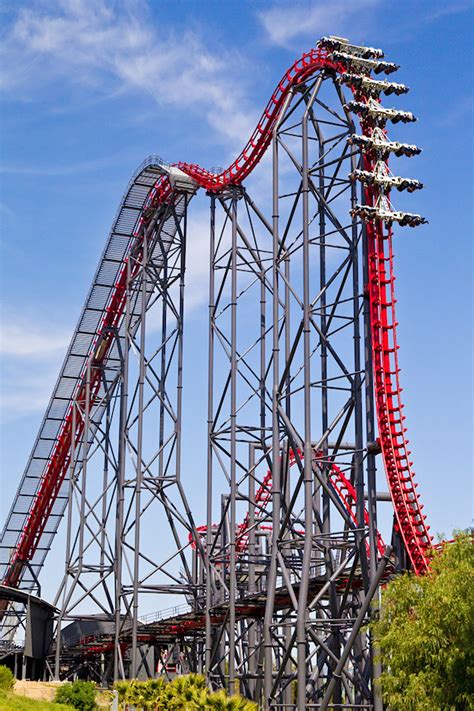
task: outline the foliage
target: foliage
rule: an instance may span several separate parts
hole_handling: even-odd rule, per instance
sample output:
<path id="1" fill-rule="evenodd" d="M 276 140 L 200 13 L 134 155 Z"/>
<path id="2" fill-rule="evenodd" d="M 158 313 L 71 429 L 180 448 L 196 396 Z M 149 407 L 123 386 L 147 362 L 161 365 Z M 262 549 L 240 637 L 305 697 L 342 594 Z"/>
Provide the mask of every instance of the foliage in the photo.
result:
<path id="1" fill-rule="evenodd" d="M 383 668 L 381 686 L 384 699 L 392 711 L 418 711 L 474 709 L 474 657 L 472 641 L 474 637 L 474 548 L 471 537 L 461 532 L 453 542 L 442 546 L 433 555 L 430 572 L 423 576 L 403 575 L 390 582 L 383 593 L 380 619 L 372 624 L 374 636 L 379 646 Z"/>
<path id="2" fill-rule="evenodd" d="M 0 711 L 74 711 L 72 706 L 50 702 L 43 700 L 37 700 L 14 694 L 0 691 Z"/>
<path id="3" fill-rule="evenodd" d="M 96 694 L 96 686 L 93 682 L 87 681 L 77 680 L 72 683 L 68 682 L 61 685 L 57 690 L 55 697 L 55 702 L 65 703 L 81 711 L 94 711 L 98 708 L 95 700 Z"/>
<path id="4" fill-rule="evenodd" d="M 8 691 L 12 689 L 14 685 L 15 681 L 14 675 L 10 669 L 4 665 L 0 665 L 0 690 Z"/>
<path id="5" fill-rule="evenodd" d="M 120 705 L 130 704 L 140 709 L 163 711 L 257 711 L 257 705 L 240 696 L 228 696 L 224 691 L 212 692 L 207 688 L 204 677 L 197 674 L 191 674 L 184 676 L 179 676 L 169 683 L 163 679 L 154 679 L 142 682 L 137 680 L 116 682 L 115 687 L 118 692 Z"/>

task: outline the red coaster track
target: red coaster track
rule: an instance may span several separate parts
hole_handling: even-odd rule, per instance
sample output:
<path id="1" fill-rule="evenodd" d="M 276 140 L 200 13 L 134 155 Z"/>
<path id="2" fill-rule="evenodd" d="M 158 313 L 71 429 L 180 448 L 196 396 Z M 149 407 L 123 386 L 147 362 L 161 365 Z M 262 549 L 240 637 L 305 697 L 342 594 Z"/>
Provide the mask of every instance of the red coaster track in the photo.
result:
<path id="1" fill-rule="evenodd" d="M 431 542 L 413 479 L 403 421 L 397 352 L 392 244 L 392 235 L 380 219 L 372 219 L 367 228 L 369 253 L 368 258 L 370 312 L 372 333 L 372 350 L 380 444 L 398 525 L 414 570 L 418 574 L 423 573 L 428 567 L 428 552 Z M 253 134 L 238 158 L 223 172 L 216 175 L 196 165 L 178 162 L 177 167 L 208 191 L 219 193 L 229 186 L 242 183 L 260 161 L 272 138 L 272 132 L 289 92 L 319 70 L 327 70 L 334 75 L 344 75 L 347 67 L 323 47 L 304 54 L 284 74 L 267 105 Z M 10 586 L 18 586 L 23 572 L 36 550 L 69 467 L 72 441 L 79 445 L 84 431 L 84 422 L 80 417 L 73 431 L 72 403 L 66 413 L 54 448 L 47 462 L 42 479 L 20 535 L 11 555 L 3 582 Z M 147 227 L 148 217 L 153 209 L 174 199 L 175 194 L 168 177 L 161 177 L 151 191 L 142 214 L 129 254 L 117 276 L 104 317 L 98 328 L 92 355 L 83 371 L 78 388 L 70 401 L 95 403 L 100 387 L 100 365 L 105 362 L 113 341 L 111 330 L 119 326 L 123 316 L 128 261 L 132 253 L 136 262 L 140 255 L 140 239 Z M 366 205 L 375 206 L 379 196 L 375 185 L 366 188 Z M 357 102 L 368 103 L 369 99 L 360 87 L 351 86 Z M 364 136 L 370 137 L 372 130 L 370 119 L 360 120 Z M 370 151 L 365 154 L 365 168 L 372 171 L 376 161 Z M 393 65 L 387 65 L 386 71 L 393 71 Z"/>

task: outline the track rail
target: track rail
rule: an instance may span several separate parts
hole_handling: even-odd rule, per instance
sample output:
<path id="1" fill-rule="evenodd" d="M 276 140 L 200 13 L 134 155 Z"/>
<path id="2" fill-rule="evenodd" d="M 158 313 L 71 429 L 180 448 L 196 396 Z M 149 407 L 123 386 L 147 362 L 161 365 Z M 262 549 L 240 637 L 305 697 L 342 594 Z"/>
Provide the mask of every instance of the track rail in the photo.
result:
<path id="1" fill-rule="evenodd" d="M 396 327 L 392 234 L 391 229 L 385 234 L 382 225 L 370 225 L 367 230 L 368 244 L 370 306 L 372 329 L 372 356 L 374 369 L 376 405 L 379 435 L 388 483 L 396 515 L 397 522 L 414 570 L 418 574 L 425 572 L 429 564 L 428 552 L 431 547 L 431 539 L 414 479 L 404 420 L 399 373 L 397 332 Z M 367 191 L 368 205 L 374 198 L 373 194 Z"/>
<path id="2" fill-rule="evenodd" d="M 383 459 L 399 529 L 415 572 L 422 573 L 428 568 L 428 552 L 431 542 L 414 481 L 403 423 L 396 334 L 392 240 L 391 229 L 386 230 L 382 221 L 374 218 L 367 226 L 370 315 L 378 426 Z M 72 421 L 72 401 L 81 402 L 87 397 L 97 400 L 100 389 L 100 367 L 109 357 L 114 341 L 113 333 L 121 326 L 127 275 L 127 264 L 132 249 L 139 251 L 142 237 L 159 209 L 169 207 L 179 193 L 168 176 L 162 174 L 155 182 L 142 206 L 138 222 L 118 270 L 101 320 L 96 329 L 92 348 L 82 369 L 77 388 L 71 396 L 69 409 L 65 413 L 52 450 L 47 459 L 37 490 L 27 514 L 20 534 L 5 568 L 3 583 L 16 587 L 37 550 L 67 474 L 72 440 L 78 446 L 84 433 L 80 423 L 74 433 Z M 348 73 L 344 54 L 320 47 L 304 54 L 286 71 L 271 97 L 255 130 L 241 153 L 230 166 L 219 174 L 214 174 L 197 165 L 183 162 L 176 164 L 177 168 L 195 181 L 196 185 L 214 193 L 220 193 L 230 186 L 239 184 L 254 170 L 271 142 L 272 133 L 288 94 L 318 71 L 325 71 L 334 78 Z M 364 82 L 350 87 L 357 102 L 370 108 L 371 97 L 364 90 Z M 369 207 L 377 205 L 380 189 L 373 185 L 365 188 L 365 202 Z M 376 162 L 375 154 L 369 150 L 364 157 L 365 170 L 373 170 Z M 362 133 L 369 139 L 374 127 L 369 118 L 361 120 Z M 369 79 L 371 62 L 365 61 L 365 74 Z M 395 66 L 386 64 L 386 71 L 393 71 Z"/>

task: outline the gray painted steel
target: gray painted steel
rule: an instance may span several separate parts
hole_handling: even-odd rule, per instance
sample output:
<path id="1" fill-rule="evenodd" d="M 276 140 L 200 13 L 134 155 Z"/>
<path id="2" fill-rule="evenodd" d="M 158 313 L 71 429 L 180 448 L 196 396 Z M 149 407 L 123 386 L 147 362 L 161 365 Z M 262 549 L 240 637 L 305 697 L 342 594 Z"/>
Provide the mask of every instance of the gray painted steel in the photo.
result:
<path id="1" fill-rule="evenodd" d="M 0 578 L 4 576 L 12 549 L 15 545 L 24 526 L 44 472 L 64 421 L 74 399 L 74 395 L 83 379 L 86 362 L 91 354 L 97 333 L 112 293 L 117 276 L 134 240 L 134 233 L 142 208 L 151 189 L 158 179 L 166 170 L 166 164 L 156 156 L 149 156 L 133 175 L 123 197 L 81 313 L 51 398 L 39 429 L 38 435 L 0 538 Z M 22 578 L 21 587 L 26 590 L 33 590 L 66 508 L 68 500 L 68 477 L 66 477 L 47 523 L 38 548 Z M 111 350 L 108 361 L 112 371 L 119 361 L 117 346 Z M 99 425 L 104 413 L 103 406 L 95 414 L 95 426 Z M 105 395 L 103 386 L 100 396 Z"/>

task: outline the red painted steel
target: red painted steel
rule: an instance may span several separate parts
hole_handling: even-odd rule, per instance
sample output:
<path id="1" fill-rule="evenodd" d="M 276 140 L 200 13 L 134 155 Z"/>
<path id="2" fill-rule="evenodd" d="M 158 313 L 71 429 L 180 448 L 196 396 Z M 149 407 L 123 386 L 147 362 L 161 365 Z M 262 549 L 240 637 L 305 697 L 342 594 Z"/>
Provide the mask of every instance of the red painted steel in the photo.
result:
<path id="1" fill-rule="evenodd" d="M 429 551 L 432 546 L 432 541 L 417 491 L 404 424 L 403 405 L 401 399 L 402 389 L 400 385 L 398 353 L 394 265 L 393 244 L 393 235 L 391 226 L 386 227 L 380 219 L 367 223 L 368 295 L 369 296 L 375 397 L 379 436 L 389 488 L 393 502 L 397 523 L 412 565 L 416 574 L 425 573 L 429 566 Z M 364 189 L 365 203 L 369 206 L 375 206 L 381 195 L 376 185 L 365 185 Z M 376 160 L 369 152 L 364 157 L 364 169 L 374 173 Z M 361 119 L 362 133 L 369 137 L 373 128 L 372 121 Z M 369 98 L 352 87 L 356 101 L 367 103 Z M 389 200 L 389 194 L 384 196 Z"/>
<path id="2" fill-rule="evenodd" d="M 413 478 L 403 423 L 394 312 L 394 281 L 391 231 L 385 234 L 381 221 L 368 223 L 369 266 L 369 290 L 377 413 L 381 447 L 390 490 L 400 531 L 415 572 L 422 573 L 428 568 L 428 553 L 431 543 Z M 91 405 L 96 401 L 100 387 L 100 367 L 106 360 L 114 337 L 110 330 L 119 326 L 124 310 L 127 275 L 127 267 L 125 262 L 118 276 L 103 322 L 98 329 L 95 351 L 82 377 L 82 382 L 74 395 L 22 533 L 14 550 L 3 583 L 14 587 L 18 585 L 23 570 L 34 554 L 69 466 L 72 445 L 79 446 L 84 430 L 84 421 L 79 417 L 75 432 L 72 431 L 72 402 L 85 403 L 87 394 Z M 178 167 L 206 190 L 218 193 L 231 185 L 240 184 L 257 165 L 271 141 L 272 132 L 288 93 L 320 69 L 328 69 L 340 74 L 346 71 L 343 65 L 332 60 L 329 53 L 322 49 L 315 49 L 302 55 L 283 76 L 266 107 L 254 132 L 238 158 L 222 173 L 215 175 L 195 164 L 177 163 Z M 140 236 L 153 209 L 173 199 L 173 189 L 167 177 L 162 177 L 152 190 L 142 214 L 135 244 L 137 263 L 140 255 Z M 365 189 L 367 205 L 373 205 L 378 197 L 374 186 Z M 372 170 L 375 162 L 366 155 L 365 170 Z M 370 124 L 362 121 L 364 135 L 370 135 Z M 365 96 L 353 88 L 356 99 L 366 101 Z M 91 377 L 86 384 L 87 371 Z"/>
<path id="3" fill-rule="evenodd" d="M 372 335 L 372 356 L 374 371 L 374 383 L 379 436 L 389 488 L 394 506 L 397 522 L 414 570 L 418 574 L 425 572 L 429 565 L 429 551 L 431 547 L 431 539 L 417 491 L 405 433 L 403 409 L 399 376 L 398 347 L 396 329 L 392 239 L 392 233 L 390 229 L 385 233 L 382 225 L 369 223 L 367 231 L 368 245 L 369 288 Z M 375 198 L 371 190 L 365 190 L 368 204 Z"/>

